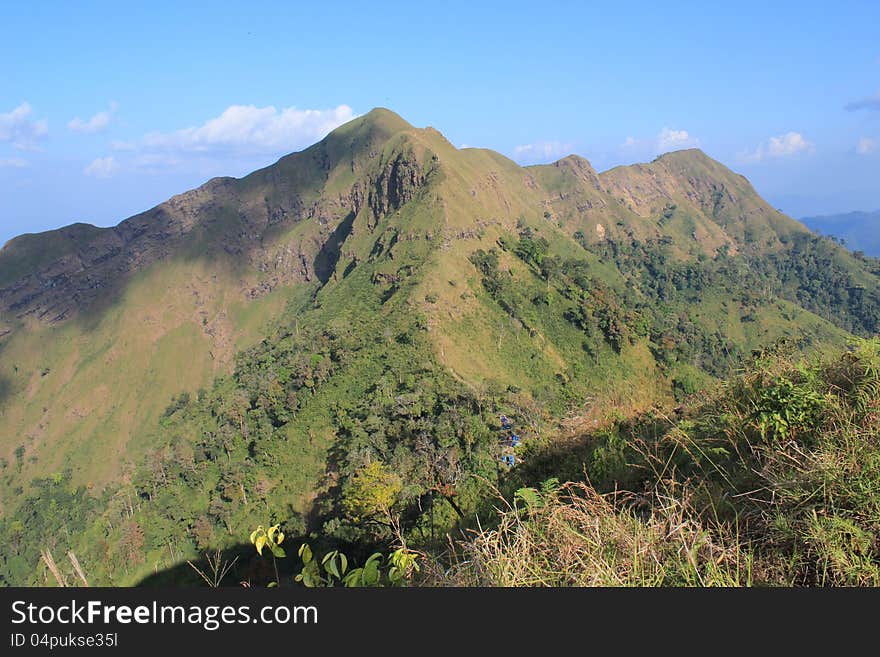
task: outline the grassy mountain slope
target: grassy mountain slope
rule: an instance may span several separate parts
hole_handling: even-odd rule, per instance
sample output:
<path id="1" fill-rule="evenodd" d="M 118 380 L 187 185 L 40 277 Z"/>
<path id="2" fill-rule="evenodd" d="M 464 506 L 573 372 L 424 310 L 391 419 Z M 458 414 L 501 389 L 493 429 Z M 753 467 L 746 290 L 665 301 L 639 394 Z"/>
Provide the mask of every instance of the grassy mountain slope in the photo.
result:
<path id="1" fill-rule="evenodd" d="M 333 132 L 314 146 L 239 180 L 219 178 L 111 229 L 77 229 L 47 256 L 32 260 L 39 236 L 15 239 L 0 254 L 0 428 L 5 508 L 1 530 L 13 546 L 1 570 L 6 581 L 42 581 L 28 542 L 47 533 L 37 509 L 56 497 L 69 514 L 66 537 L 99 582 L 127 583 L 203 548 L 235 542 L 267 518 L 286 522 L 288 534 L 311 531 L 361 547 L 388 540 L 390 527 L 358 497 L 365 468 L 377 462 L 407 532 L 416 541 L 451 528 L 484 505 L 486 486 L 504 479 L 492 416 L 502 410 L 517 416 L 528 439 L 539 439 L 563 420 L 597 426 L 611 415 L 674 403 L 727 375 L 751 350 L 784 338 L 803 351 L 841 345 L 851 332 L 875 333 L 880 317 L 876 263 L 855 258 L 767 206 L 744 180 L 696 150 L 670 154 L 647 164 L 597 174 L 582 157 L 525 169 L 491 150 L 455 148 L 433 128 L 416 129 L 388 110 L 375 110 Z M 428 521 L 425 503 L 441 499 Z M 51 534 L 56 550 L 67 539 Z"/>
<path id="2" fill-rule="evenodd" d="M 514 586 L 813 586 L 817 585 L 878 586 L 880 577 L 880 341 L 861 341 L 825 360 L 793 361 L 782 353 L 764 352 L 714 395 L 693 400 L 669 416 L 655 411 L 628 417 L 596 430 L 574 431 L 534 450 L 534 458 L 510 481 L 510 501 L 498 500 L 499 516 L 490 526 L 471 535 L 427 570 L 427 585 Z"/>
<path id="3" fill-rule="evenodd" d="M 801 224 L 775 210 L 760 198 L 745 178 L 732 172 L 697 149 L 690 149 L 662 155 L 650 164 L 615 168 L 601 175 L 607 191 L 619 199 L 642 217 L 662 216 L 673 206 L 670 217 L 663 216 L 667 232 L 683 237 L 690 234 L 696 242 L 712 244 L 716 249 L 723 244 L 763 252 L 780 247 L 784 239 L 806 231 Z"/>
<path id="4" fill-rule="evenodd" d="M 108 230 L 75 227 L 47 234 L 48 251 L 40 249 L 40 236 L 26 236 L 9 242 L 0 258 L 4 286 L 0 295 L 0 350 L 0 430 L 2 455 L 17 468 L 16 482 L 64 467 L 73 467 L 77 482 L 101 485 L 118 477 L 125 459 L 136 457 L 143 445 L 128 446 L 155 424 L 171 397 L 184 390 L 193 393 L 230 369 L 233 355 L 265 334 L 265 325 L 299 289 L 318 282 L 336 253 L 325 245 L 344 218 L 359 203 L 388 201 L 367 199 L 363 180 L 358 187 L 351 172 L 406 124 L 398 116 L 380 116 L 342 128 L 312 149 L 283 158 L 278 164 L 240 180 L 218 179 Z M 106 459 L 91 459 L 92 450 L 106 453 Z"/>

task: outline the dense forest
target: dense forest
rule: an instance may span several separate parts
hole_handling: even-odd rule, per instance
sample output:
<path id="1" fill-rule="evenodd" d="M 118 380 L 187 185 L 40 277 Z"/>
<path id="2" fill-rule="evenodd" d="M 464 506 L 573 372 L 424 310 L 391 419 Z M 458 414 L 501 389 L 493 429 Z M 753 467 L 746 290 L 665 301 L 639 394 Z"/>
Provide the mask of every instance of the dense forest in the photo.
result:
<path id="1" fill-rule="evenodd" d="M 404 542 L 410 549 L 439 554 L 448 537 L 498 522 L 497 495 L 510 499 L 522 485 L 547 479 L 580 481 L 585 473 L 601 493 L 619 485 L 633 492 L 645 483 L 633 479 L 631 443 L 607 432 L 582 460 L 576 451 L 562 453 L 553 436 L 563 431 L 558 419 L 587 402 L 590 391 L 577 371 L 558 372 L 554 386 L 536 392 L 489 384 L 477 390 L 456 380 L 436 362 L 428 345 L 425 317 L 407 312 L 375 279 L 364 282 L 357 323 L 337 314 L 339 300 L 312 298 L 307 309 L 291 307 L 270 336 L 237 356 L 233 374 L 192 395 L 183 392 L 171 400 L 156 430 L 161 442 L 140 463 L 132 463 L 124 484 L 99 493 L 71 486 L 68 472 L 35 481 L 17 513 L 0 521 L 4 551 L 1 571 L 4 583 L 47 581 L 42 554 L 73 552 L 93 583 L 132 584 L 164 564 L 243 542 L 257 524 L 280 524 L 289 541 L 306 540 L 317 549 L 343 549 L 355 561 Z M 705 386 L 736 373 L 748 355 L 744 347 L 691 312 L 708 296 L 716 296 L 744 322 L 769 298 L 812 299 L 817 313 L 861 334 L 875 332 L 880 311 L 877 296 L 865 295 L 846 271 L 834 265 L 834 251 L 819 239 L 806 239 L 786 255 L 762 264 L 722 252 L 717 258 L 676 261 L 663 241 L 591 244 L 575 233 L 584 250 L 583 257 L 560 257 L 536 229 L 522 223 L 517 234 L 502 237 L 494 248 L 474 250 L 470 257 L 484 295 L 528 331 L 546 331 L 553 320 L 569 327 L 578 338 L 584 368 L 608 366 L 620 352 L 645 344 L 678 403 L 689 400 Z M 800 394 L 800 383 L 761 392 L 798 421 L 813 421 L 824 397 L 808 397 L 808 408 L 788 404 L 786 395 Z M 511 451 L 499 413 L 512 418 L 523 445 Z M 791 353 L 804 353 L 814 339 L 808 333 L 778 344 Z M 622 276 L 615 286 L 595 274 L 600 263 L 612 263 Z M 514 255 L 526 268 L 521 275 L 499 265 L 502 252 Z M 786 414 L 774 431 L 785 433 L 792 422 Z M 513 470 L 502 457 L 506 452 L 518 455 Z M 314 490 L 311 499 L 301 499 L 301 490 Z M 720 455 L 730 449 L 711 447 Z"/>

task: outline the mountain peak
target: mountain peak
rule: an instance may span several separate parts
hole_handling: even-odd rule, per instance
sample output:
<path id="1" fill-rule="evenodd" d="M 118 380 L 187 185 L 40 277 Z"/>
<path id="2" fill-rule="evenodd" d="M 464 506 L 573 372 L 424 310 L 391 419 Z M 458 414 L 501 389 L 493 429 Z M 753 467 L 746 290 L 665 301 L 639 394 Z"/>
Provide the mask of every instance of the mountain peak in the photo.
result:
<path id="1" fill-rule="evenodd" d="M 319 154 L 325 168 L 332 162 L 348 161 L 359 154 L 364 155 L 381 150 L 387 142 L 399 134 L 413 132 L 415 128 L 396 113 L 386 108 L 378 107 L 353 119 L 331 131 L 324 139 L 303 151 L 303 153 Z M 299 161 L 299 154 L 295 153 L 282 158 L 281 162 Z"/>
<path id="2" fill-rule="evenodd" d="M 367 120 L 374 122 L 394 122 L 400 124 L 406 128 L 411 128 L 412 126 L 396 112 L 384 107 L 375 107 L 361 117 Z"/>
<path id="3" fill-rule="evenodd" d="M 377 107 L 339 127 L 329 134 L 356 132 L 363 131 L 386 137 L 392 136 L 398 133 L 414 129 L 414 127 L 400 116 L 387 108 Z"/>
<path id="4" fill-rule="evenodd" d="M 587 158 L 576 154 L 570 154 L 561 158 L 552 164 L 559 166 L 567 164 L 577 166 L 585 166 L 593 169 L 592 165 Z"/>
<path id="5" fill-rule="evenodd" d="M 693 148 L 682 149 L 664 153 L 656 157 L 653 162 L 661 161 L 676 162 L 717 162 L 710 157 L 700 148 Z"/>
<path id="6" fill-rule="evenodd" d="M 750 192 L 756 194 L 743 176 L 735 172 L 719 161 L 711 157 L 699 148 L 690 148 L 670 152 L 660 155 L 651 162 L 652 165 L 658 165 L 671 173 L 687 172 L 691 175 L 712 178 L 716 183 L 724 180 L 734 185 L 738 186 L 744 183 L 748 185 Z"/>

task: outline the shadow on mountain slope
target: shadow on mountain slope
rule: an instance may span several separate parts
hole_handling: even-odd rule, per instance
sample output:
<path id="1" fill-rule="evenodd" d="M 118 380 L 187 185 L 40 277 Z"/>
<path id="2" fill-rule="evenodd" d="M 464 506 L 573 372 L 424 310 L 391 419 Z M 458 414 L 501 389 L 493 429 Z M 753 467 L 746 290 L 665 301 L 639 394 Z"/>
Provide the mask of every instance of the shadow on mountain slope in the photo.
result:
<path id="1" fill-rule="evenodd" d="M 192 565 L 186 561 L 158 570 L 135 583 L 136 587 L 207 587 L 205 579 L 195 570 L 194 566 L 209 579 L 214 579 L 217 571 L 221 572 L 229 565 L 228 571 L 218 584 L 224 587 L 236 587 L 241 586 L 264 587 L 279 580 L 282 586 L 294 585 L 294 578 L 300 571 L 302 564 L 297 552 L 303 543 L 308 543 L 315 554 L 325 554 L 332 549 L 339 549 L 348 556 L 350 564 L 362 564 L 373 551 L 372 546 L 335 541 L 330 539 L 300 534 L 285 537 L 282 546 L 286 553 L 286 557 L 274 559 L 267 547 L 260 556 L 252 543 L 243 543 L 220 549 L 219 565 L 216 569 L 218 548 L 208 548 L 201 551 L 198 559 L 192 561 Z"/>
<path id="2" fill-rule="evenodd" d="M 227 573 L 218 584 L 224 587 L 237 587 L 244 586 L 265 587 L 276 579 L 275 567 L 270 551 L 265 548 L 263 556 L 257 554 L 253 545 L 246 543 L 223 549 L 220 553 L 219 572 L 231 564 Z M 192 566 L 198 568 L 209 580 L 215 577 L 214 565 L 216 561 L 217 547 L 202 551 L 200 558 L 189 563 L 183 562 L 149 575 L 134 585 L 140 587 L 203 587 L 208 585 Z M 274 560 L 282 585 L 291 585 L 294 576 L 299 572 L 300 561 L 297 555 L 297 549 L 306 539 L 301 537 L 293 539 L 289 538 L 283 542 L 287 552 L 287 557 Z"/>
<path id="3" fill-rule="evenodd" d="M 316 275 L 322 284 L 327 283 L 335 270 L 341 254 L 341 247 L 351 233 L 355 216 L 355 212 L 350 212 L 338 225 L 321 248 L 314 261 L 314 268 Z"/>
<path id="4" fill-rule="evenodd" d="M 0 408 L 2 408 L 6 400 L 10 395 L 12 391 L 12 385 L 10 380 L 4 376 L 0 375 Z"/>

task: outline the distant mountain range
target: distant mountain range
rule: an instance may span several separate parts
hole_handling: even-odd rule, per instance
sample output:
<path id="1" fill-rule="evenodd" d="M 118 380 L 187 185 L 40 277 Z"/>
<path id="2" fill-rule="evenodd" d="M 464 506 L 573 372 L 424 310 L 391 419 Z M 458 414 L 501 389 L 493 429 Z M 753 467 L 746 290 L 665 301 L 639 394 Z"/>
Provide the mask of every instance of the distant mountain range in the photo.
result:
<path id="1" fill-rule="evenodd" d="M 802 222 L 815 232 L 843 239 L 847 247 L 854 251 L 861 251 L 868 255 L 880 258 L 880 210 L 870 212 L 863 212 L 857 211 L 839 214 L 808 217 L 803 217 Z"/>

